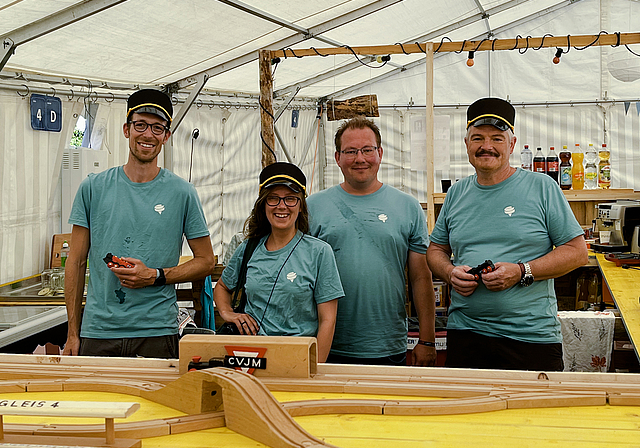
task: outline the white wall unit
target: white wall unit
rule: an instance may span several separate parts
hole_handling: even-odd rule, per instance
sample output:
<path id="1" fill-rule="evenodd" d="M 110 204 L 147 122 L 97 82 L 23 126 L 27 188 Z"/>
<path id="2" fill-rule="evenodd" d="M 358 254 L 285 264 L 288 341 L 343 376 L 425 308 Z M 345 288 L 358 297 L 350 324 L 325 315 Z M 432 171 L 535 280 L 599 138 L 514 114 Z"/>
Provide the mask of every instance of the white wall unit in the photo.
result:
<path id="1" fill-rule="evenodd" d="M 69 148 L 64 150 L 62 165 L 61 169 L 62 187 L 62 196 L 61 225 L 62 233 L 70 233 L 72 227 L 68 221 L 75 196 L 80 183 L 91 173 L 97 173 L 107 169 L 107 151 L 96 150 L 88 148 Z"/>

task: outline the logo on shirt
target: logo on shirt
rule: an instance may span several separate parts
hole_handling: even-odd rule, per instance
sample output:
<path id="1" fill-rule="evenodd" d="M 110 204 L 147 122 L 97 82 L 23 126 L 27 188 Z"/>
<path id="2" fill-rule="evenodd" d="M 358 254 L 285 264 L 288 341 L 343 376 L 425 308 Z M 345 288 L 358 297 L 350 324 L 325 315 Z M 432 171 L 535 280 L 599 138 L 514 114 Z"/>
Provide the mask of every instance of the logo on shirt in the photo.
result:
<path id="1" fill-rule="evenodd" d="M 292 282 L 297 278 L 297 274 L 295 272 L 291 272 L 286 275 L 286 277 L 287 279 Z"/>
<path id="2" fill-rule="evenodd" d="M 379 214 L 378 217 L 378 219 L 384 223 L 385 223 L 388 218 L 389 217 L 385 214 Z"/>
<path id="3" fill-rule="evenodd" d="M 159 214 L 161 215 L 161 214 L 165 209 L 164 205 L 160 204 L 158 204 L 154 206 L 154 210 Z"/>
<path id="4" fill-rule="evenodd" d="M 512 214 L 515 213 L 515 208 L 512 206 L 508 206 L 504 208 L 504 213 L 511 217 Z"/>

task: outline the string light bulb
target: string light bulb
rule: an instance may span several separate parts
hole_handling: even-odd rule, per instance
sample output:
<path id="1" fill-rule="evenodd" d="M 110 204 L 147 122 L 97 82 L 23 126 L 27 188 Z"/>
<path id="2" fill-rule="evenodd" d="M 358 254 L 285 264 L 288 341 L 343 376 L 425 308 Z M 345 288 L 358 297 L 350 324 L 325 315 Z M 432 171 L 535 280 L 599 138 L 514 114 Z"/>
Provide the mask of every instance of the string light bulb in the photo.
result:
<path id="1" fill-rule="evenodd" d="M 474 51 L 470 51 L 468 55 L 468 59 L 466 63 L 468 65 L 466 66 L 472 67 L 474 64 Z"/>
<path id="2" fill-rule="evenodd" d="M 560 63 L 560 59 L 563 53 L 563 51 L 561 48 L 557 48 L 557 50 L 553 59 L 553 63 L 555 64 L 559 64 Z"/>
<path id="3" fill-rule="evenodd" d="M 391 60 L 391 56 L 389 55 L 378 55 L 376 58 L 376 62 L 381 63 L 385 62 L 389 62 Z"/>

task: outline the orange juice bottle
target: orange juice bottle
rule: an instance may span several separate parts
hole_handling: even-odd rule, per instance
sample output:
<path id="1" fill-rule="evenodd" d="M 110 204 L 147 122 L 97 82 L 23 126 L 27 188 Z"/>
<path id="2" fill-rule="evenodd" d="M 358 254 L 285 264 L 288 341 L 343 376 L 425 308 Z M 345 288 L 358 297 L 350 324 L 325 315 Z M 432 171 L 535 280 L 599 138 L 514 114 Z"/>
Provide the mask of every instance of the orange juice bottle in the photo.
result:
<path id="1" fill-rule="evenodd" d="M 580 147 L 580 143 L 576 143 L 573 151 L 571 157 L 573 165 L 572 166 L 572 188 L 575 190 L 582 190 L 584 187 L 584 170 L 583 161 L 584 155 Z"/>

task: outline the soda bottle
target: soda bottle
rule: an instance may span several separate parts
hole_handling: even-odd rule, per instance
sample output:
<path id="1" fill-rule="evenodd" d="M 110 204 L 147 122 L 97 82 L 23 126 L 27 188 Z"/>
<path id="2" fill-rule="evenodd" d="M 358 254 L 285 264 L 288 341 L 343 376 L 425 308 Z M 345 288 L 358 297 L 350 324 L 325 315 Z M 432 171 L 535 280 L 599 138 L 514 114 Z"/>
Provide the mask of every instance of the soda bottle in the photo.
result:
<path id="1" fill-rule="evenodd" d="M 583 159 L 584 155 L 580 147 L 580 143 L 576 143 L 571 157 L 572 159 L 572 186 L 574 190 L 582 190 L 584 187 L 584 172 Z"/>
<path id="2" fill-rule="evenodd" d="M 64 240 L 62 247 L 60 251 L 61 267 L 65 267 L 69 252 L 69 246 L 68 241 Z"/>
<path id="3" fill-rule="evenodd" d="M 550 149 L 546 159 L 547 169 L 547 174 L 554 179 L 556 183 L 558 183 L 559 165 L 559 160 L 554 150 L 554 147 L 550 147 Z"/>
<path id="4" fill-rule="evenodd" d="M 542 173 L 546 173 L 546 159 L 542 153 L 542 148 L 538 147 L 534 158 L 533 159 L 533 168 L 534 172 Z"/>
<path id="5" fill-rule="evenodd" d="M 584 155 L 585 166 L 584 169 L 584 189 L 596 189 L 598 186 L 598 167 L 595 165 L 598 159 L 598 155 L 593 144 L 589 144 L 589 145 Z"/>
<path id="6" fill-rule="evenodd" d="M 563 145 L 562 153 L 560 151 L 559 157 L 561 161 L 559 168 L 560 176 L 560 185 L 563 190 L 569 190 L 572 185 L 572 169 L 570 161 L 571 157 L 571 153 L 567 150 L 567 146 Z"/>
<path id="7" fill-rule="evenodd" d="M 524 149 L 521 152 L 521 166 L 523 170 L 525 170 L 532 171 L 533 167 L 532 165 L 533 155 L 532 151 L 530 150 L 528 145 L 524 145 Z"/>
<path id="8" fill-rule="evenodd" d="M 598 186 L 601 188 L 606 189 L 610 188 L 611 179 L 610 174 L 610 163 L 609 159 L 610 155 L 610 151 L 604 143 L 601 149 L 598 154 L 600 159 L 598 169 Z"/>

